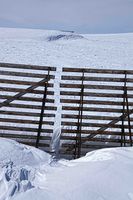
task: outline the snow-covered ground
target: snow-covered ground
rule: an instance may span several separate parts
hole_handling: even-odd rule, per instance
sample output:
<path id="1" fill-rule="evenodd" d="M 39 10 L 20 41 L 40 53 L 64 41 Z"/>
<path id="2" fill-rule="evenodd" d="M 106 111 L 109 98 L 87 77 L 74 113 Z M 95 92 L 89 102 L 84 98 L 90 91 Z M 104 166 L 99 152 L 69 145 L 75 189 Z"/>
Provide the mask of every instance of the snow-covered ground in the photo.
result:
<path id="1" fill-rule="evenodd" d="M 69 161 L 65 160 L 61 160 L 57 162 L 52 160 L 51 156 L 40 150 L 34 148 L 19 144 L 13 141 L 4 139 L 0 139 L 0 200 L 32 200 L 80 200 L 133 200 L 133 175 L 132 171 L 133 167 L 133 148 L 124 148 L 108 149 L 100 150 L 89 153 L 84 157 L 76 160 Z"/>
<path id="2" fill-rule="evenodd" d="M 133 33 L 121 34 L 114 34 L 92 35 L 87 35 L 89 34 L 81 35 L 69 32 L 57 31 L 34 30 L 22 29 L 16 29 L 0 28 L 0 62 L 22 63 L 53 66 L 57 66 L 59 68 L 64 66 L 67 67 L 93 67 L 108 68 L 112 67 L 122 69 L 131 69 L 133 65 L 133 56 L 132 58 L 133 50 Z"/>
<path id="3" fill-rule="evenodd" d="M 17 200 L 44 200 L 42 199 L 52 200 L 133 200 L 133 189 L 132 185 L 133 181 L 133 175 L 132 171 L 133 167 L 133 148 L 127 148 L 105 149 L 90 153 L 86 156 L 78 160 L 71 161 L 61 160 L 57 162 L 52 160 L 51 156 L 37 149 L 25 146 L 9 140 L 0 139 L 0 200 L 6 200 L 10 199 Z M 29 30 L 0 28 L 0 62 L 32 64 L 41 65 L 53 66 L 57 67 L 55 83 L 56 92 L 56 104 L 59 105 L 59 84 L 62 67 L 80 67 L 126 69 L 133 69 L 133 33 L 108 35 L 80 35 L 75 33 L 59 31 Z M 58 110 L 55 126 L 58 126 L 60 115 L 60 110 Z"/>

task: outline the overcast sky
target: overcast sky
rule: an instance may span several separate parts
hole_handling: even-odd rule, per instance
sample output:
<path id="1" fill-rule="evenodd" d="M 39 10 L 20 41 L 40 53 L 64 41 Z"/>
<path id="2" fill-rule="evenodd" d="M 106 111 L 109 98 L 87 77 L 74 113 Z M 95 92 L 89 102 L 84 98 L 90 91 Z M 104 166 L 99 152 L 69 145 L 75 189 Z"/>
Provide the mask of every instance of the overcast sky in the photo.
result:
<path id="1" fill-rule="evenodd" d="M 129 32 L 133 32 L 133 0 L 0 0 L 0 26 L 9 27 L 33 28 L 48 29 L 69 30 L 73 30 L 80 33 L 110 33 Z"/>

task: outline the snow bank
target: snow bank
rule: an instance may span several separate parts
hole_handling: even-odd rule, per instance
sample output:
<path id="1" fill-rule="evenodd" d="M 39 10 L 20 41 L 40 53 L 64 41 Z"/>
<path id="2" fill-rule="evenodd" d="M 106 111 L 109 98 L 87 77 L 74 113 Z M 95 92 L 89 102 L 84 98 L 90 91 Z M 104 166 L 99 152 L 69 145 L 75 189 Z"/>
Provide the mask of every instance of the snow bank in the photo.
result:
<path id="1" fill-rule="evenodd" d="M 19 166 L 23 165 L 34 166 L 44 163 L 49 163 L 50 159 L 51 159 L 50 155 L 33 147 L 28 146 L 26 145 L 20 144 L 12 140 L 4 139 L 1 138 L 0 141 L 0 163 L 3 164 L 10 162 L 11 162 L 15 165 L 19 165 Z"/>
<path id="2" fill-rule="evenodd" d="M 78 159 L 70 161 L 64 160 L 60 160 L 57 162 L 53 162 L 50 156 L 44 152 L 40 150 L 23 145 L 17 143 L 9 140 L 0 139 L 0 167 L 0 200 L 32 200 L 45 200 L 43 199 L 52 200 L 133 200 L 133 148 L 131 147 L 106 149 L 95 151 L 88 153 L 85 157 Z"/>
<path id="3" fill-rule="evenodd" d="M 45 166 L 49 164 L 51 161 L 51 156 L 48 154 L 35 148 L 20 144 L 14 141 L 5 139 L 0 139 L 0 200 L 4 200 L 13 196 L 17 193 L 24 192 L 34 187 L 36 178 L 38 181 L 38 174 L 42 172 L 40 172 L 40 167 L 45 165 Z M 44 181 L 46 177 L 43 169 L 43 174 L 42 178 Z"/>

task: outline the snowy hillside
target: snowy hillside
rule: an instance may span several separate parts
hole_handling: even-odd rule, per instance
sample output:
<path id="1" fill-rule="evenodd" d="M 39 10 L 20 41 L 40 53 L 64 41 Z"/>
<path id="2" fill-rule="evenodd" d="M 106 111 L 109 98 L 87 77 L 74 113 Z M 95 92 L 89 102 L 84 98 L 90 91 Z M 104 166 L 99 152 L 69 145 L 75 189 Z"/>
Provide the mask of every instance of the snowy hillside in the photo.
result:
<path id="1" fill-rule="evenodd" d="M 0 28 L 0 62 L 20 63 L 31 64 L 54 66 L 61 67 L 65 66 L 66 67 L 86 67 L 115 68 L 119 68 L 130 69 L 133 65 L 133 60 L 132 56 L 133 52 L 133 33 L 127 34 L 101 35 L 80 35 L 72 32 L 56 31 L 33 30 Z"/>
<path id="2" fill-rule="evenodd" d="M 47 154 L 37 149 L 22 145 L 19 144 L 10 140 L 0 139 L 0 200 L 32 200 L 45 200 L 43 199 L 52 200 L 133 200 L 133 186 L 132 188 L 133 175 L 132 171 L 133 167 L 133 148 L 128 148 L 106 149 L 92 152 L 87 154 L 85 157 L 72 161 L 61 160 L 57 162 L 52 161 L 51 157 Z"/>

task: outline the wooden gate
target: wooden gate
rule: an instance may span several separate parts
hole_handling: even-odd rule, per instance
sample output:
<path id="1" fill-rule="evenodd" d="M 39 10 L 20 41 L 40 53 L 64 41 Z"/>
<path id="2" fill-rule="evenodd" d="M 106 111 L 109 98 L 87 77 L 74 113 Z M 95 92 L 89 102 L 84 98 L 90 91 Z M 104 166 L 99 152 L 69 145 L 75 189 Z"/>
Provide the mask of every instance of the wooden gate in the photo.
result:
<path id="1" fill-rule="evenodd" d="M 61 89 L 60 96 L 61 94 L 62 114 L 62 119 L 61 126 L 62 124 L 61 137 L 61 146 L 60 153 L 67 155 L 73 155 L 74 158 L 77 158 L 84 154 L 90 150 L 108 147 L 132 146 L 133 110 L 133 71 L 115 70 L 93 69 L 63 68 L 62 80 L 60 85 Z"/>
<path id="2" fill-rule="evenodd" d="M 53 67 L 37 66 L 24 65 L 10 64 L 0 63 L 0 137 L 11 138 L 23 143 L 31 145 L 38 147 L 43 148 L 47 151 L 48 149 L 53 131 L 54 120 L 56 107 L 54 105 L 54 93 L 53 86 L 54 74 L 57 69 Z"/>

